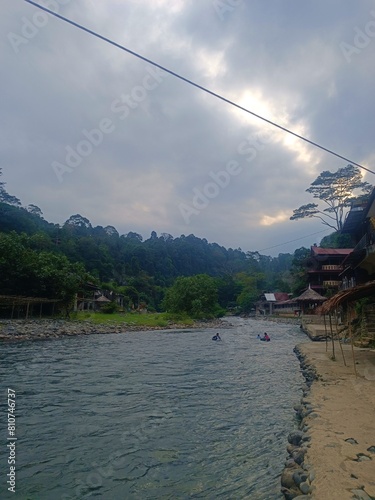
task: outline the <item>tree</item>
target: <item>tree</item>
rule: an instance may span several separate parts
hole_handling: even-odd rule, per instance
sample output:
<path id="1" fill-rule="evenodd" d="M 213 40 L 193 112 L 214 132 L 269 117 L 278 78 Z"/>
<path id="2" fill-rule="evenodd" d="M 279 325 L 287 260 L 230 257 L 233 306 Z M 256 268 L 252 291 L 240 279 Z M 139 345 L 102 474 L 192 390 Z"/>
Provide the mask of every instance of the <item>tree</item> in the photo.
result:
<path id="1" fill-rule="evenodd" d="M 10 205 L 19 206 L 21 205 L 20 200 L 14 196 L 11 195 L 6 191 L 4 182 L 0 182 L 0 202 L 2 202 Z M 0 167 L 0 177 L 2 174 L 2 170 Z"/>
<path id="2" fill-rule="evenodd" d="M 304 218 L 317 218 L 321 220 L 323 224 L 337 231 L 342 229 L 345 213 L 345 209 L 349 207 L 354 199 L 367 196 L 373 188 L 369 183 L 363 181 L 361 172 L 359 168 L 350 164 L 345 167 L 338 169 L 337 172 L 324 171 L 320 174 L 306 191 L 313 195 L 313 197 L 322 201 L 325 208 L 320 208 L 317 203 L 308 203 L 294 210 L 290 220 L 296 220 Z"/>
<path id="3" fill-rule="evenodd" d="M 218 303 L 218 295 L 217 286 L 214 279 L 206 275 L 203 274 L 189 277 L 181 277 L 177 278 L 173 286 L 167 290 L 164 301 L 164 305 L 167 311 L 173 313 L 186 313 L 191 316 L 197 318 L 204 318 L 217 316 L 222 311 Z"/>
<path id="4" fill-rule="evenodd" d="M 33 204 L 29 204 L 26 208 L 27 211 L 32 214 L 42 218 L 43 214 L 42 210 L 37 206 Z"/>

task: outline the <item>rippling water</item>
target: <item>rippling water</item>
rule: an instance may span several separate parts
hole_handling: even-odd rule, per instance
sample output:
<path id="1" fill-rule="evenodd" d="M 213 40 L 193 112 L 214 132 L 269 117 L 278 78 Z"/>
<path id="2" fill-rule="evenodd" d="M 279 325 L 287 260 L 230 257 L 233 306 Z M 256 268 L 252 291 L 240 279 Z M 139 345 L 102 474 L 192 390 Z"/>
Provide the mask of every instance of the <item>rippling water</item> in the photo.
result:
<path id="1" fill-rule="evenodd" d="M 293 406 L 300 398 L 300 388 L 303 382 L 293 348 L 295 344 L 306 339 L 297 326 L 237 319 L 233 319 L 234 328 L 220 330 L 223 342 L 212 342 L 213 330 L 162 331 L 76 337 L 37 342 L 2 345 L 0 357 L 3 386 L 15 389 L 17 394 L 17 493 L 11 498 L 61 500 L 88 498 L 132 500 L 207 498 L 238 499 L 280 499 L 280 475 L 286 455 L 286 436 L 295 424 Z M 5 492 L 6 456 L 1 456 L 1 492 Z M 266 329 L 273 340 L 265 344 L 255 338 Z M 5 415 L 5 400 L 2 406 Z"/>

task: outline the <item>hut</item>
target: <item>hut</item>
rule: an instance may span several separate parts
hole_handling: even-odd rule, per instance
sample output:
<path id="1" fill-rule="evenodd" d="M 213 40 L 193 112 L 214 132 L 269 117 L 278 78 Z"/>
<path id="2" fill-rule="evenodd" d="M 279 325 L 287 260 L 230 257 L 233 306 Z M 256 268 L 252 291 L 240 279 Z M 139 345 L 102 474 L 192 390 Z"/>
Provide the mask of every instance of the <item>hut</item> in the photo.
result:
<path id="1" fill-rule="evenodd" d="M 293 300 L 298 303 L 303 315 L 304 314 L 316 314 L 316 308 L 322 304 L 322 303 L 328 299 L 312 289 L 309 284 L 309 288 L 302 293 L 302 294 Z"/>

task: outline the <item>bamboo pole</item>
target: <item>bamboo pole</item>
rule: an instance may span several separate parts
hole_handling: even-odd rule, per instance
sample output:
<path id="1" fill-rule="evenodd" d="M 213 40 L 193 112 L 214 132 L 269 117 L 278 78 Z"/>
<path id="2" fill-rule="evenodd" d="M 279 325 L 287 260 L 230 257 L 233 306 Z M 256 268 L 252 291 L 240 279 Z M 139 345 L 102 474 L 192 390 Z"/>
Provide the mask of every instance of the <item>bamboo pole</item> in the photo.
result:
<path id="1" fill-rule="evenodd" d="M 340 338 L 338 337 L 339 344 L 343 359 L 344 365 L 345 366 L 347 366 L 343 349 L 342 344 L 342 342 L 340 342 Z M 336 306 L 335 315 L 336 313 L 335 319 L 336 333 L 338 333 L 338 309 Z"/>
<path id="2" fill-rule="evenodd" d="M 350 337 L 352 354 L 353 360 L 354 370 L 356 378 L 358 377 L 356 366 L 355 357 L 353 339 L 352 333 L 351 316 L 351 305 L 348 304 L 348 319 L 349 333 Z"/>
<path id="3" fill-rule="evenodd" d="M 328 349 L 328 334 L 326 320 L 326 316 L 324 313 L 323 317 L 324 317 L 325 334 L 326 351 L 327 353 Z"/>
<path id="4" fill-rule="evenodd" d="M 330 333 L 331 332 L 332 350 L 332 360 L 335 360 L 335 347 L 333 335 L 332 322 L 331 313 L 329 313 Z"/>

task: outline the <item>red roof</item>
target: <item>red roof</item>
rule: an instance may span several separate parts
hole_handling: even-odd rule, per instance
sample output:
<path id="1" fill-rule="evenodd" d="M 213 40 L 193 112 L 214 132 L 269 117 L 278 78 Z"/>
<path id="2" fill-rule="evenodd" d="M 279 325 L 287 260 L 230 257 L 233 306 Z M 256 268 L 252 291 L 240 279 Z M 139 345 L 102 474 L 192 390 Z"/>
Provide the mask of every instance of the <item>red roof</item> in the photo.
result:
<path id="1" fill-rule="evenodd" d="M 340 255 L 345 256 L 350 254 L 353 250 L 354 249 L 342 249 L 328 248 L 314 247 L 315 246 L 311 247 L 312 253 L 316 255 Z"/>
<path id="2" fill-rule="evenodd" d="M 285 301 L 289 299 L 289 294 L 287 293 L 279 292 L 275 292 L 274 295 L 276 299 L 277 302 L 281 301 Z"/>

